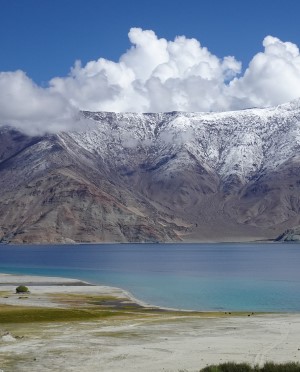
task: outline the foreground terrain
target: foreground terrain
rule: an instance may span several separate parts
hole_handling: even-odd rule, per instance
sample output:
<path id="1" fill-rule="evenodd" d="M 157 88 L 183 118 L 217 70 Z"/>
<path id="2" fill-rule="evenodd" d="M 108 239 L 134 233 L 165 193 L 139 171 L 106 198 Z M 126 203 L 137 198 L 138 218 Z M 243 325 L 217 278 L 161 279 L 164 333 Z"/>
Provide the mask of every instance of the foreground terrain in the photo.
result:
<path id="1" fill-rule="evenodd" d="M 300 361 L 300 346 L 299 342 L 300 318 L 298 314 L 209 313 L 183 312 L 159 309 L 141 303 L 122 290 L 114 288 L 88 285 L 78 281 L 59 278 L 51 278 L 1 275 L 0 318 L 0 368 L 5 372 L 83 371 L 153 371 L 196 371 L 208 365 L 222 363 L 227 361 L 248 362 L 253 365 L 262 364 L 269 359 L 276 362 Z M 28 285 L 30 294 L 15 294 L 15 288 L 20 282 Z"/>

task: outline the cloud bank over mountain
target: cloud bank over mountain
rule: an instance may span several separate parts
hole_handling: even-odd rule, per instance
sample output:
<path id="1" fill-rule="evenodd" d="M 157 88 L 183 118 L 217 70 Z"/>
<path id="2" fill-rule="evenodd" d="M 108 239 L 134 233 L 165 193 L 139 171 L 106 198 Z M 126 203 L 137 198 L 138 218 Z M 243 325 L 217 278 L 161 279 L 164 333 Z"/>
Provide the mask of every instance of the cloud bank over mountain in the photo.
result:
<path id="1" fill-rule="evenodd" d="M 179 36 L 172 41 L 157 37 L 153 31 L 133 27 L 128 34 L 132 46 L 115 62 L 101 58 L 91 61 L 84 66 L 77 60 L 67 77 L 55 77 L 49 81 L 48 87 L 44 88 L 37 85 L 22 71 L 0 72 L 0 125 L 12 125 L 30 134 L 73 129 L 83 126 L 78 110 L 129 112 L 204 111 L 223 111 L 254 107 L 263 107 L 284 103 L 300 96 L 300 56 L 298 47 L 290 42 L 284 42 L 275 37 L 267 36 L 263 41 L 264 50 L 254 55 L 248 66 L 243 72 L 241 63 L 233 55 L 220 58 L 213 54 L 197 40 Z"/>

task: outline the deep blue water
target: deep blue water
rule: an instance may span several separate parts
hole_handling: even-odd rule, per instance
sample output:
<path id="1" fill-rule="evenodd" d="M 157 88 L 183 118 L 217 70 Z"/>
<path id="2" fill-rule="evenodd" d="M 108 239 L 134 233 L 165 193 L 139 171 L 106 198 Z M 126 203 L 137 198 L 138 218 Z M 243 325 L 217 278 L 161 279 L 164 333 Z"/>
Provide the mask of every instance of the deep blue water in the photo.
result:
<path id="1" fill-rule="evenodd" d="M 282 311 L 300 311 L 300 244 L 227 244 L 120 244 L 86 245 L 0 245 L 0 272 L 58 276 L 76 278 L 99 284 L 117 286 L 128 290 L 137 297 L 151 304 L 184 309 L 211 310 Z"/>

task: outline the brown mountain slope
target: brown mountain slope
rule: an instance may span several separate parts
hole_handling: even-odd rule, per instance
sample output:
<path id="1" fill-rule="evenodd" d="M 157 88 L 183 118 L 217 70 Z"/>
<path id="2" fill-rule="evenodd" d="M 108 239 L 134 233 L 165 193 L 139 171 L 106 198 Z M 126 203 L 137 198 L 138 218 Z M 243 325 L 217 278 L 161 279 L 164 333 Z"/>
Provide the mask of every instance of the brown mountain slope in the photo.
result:
<path id="1" fill-rule="evenodd" d="M 185 241 L 238 241 L 272 239 L 290 227 L 300 225 L 300 128 L 300 109 L 285 107 L 281 109 L 219 114 L 139 114 L 85 113 L 90 119 L 91 127 L 81 132 L 71 132 L 32 138 L 8 128 L 0 129 L 0 242 L 123 242 L 162 241 L 166 242 Z"/>

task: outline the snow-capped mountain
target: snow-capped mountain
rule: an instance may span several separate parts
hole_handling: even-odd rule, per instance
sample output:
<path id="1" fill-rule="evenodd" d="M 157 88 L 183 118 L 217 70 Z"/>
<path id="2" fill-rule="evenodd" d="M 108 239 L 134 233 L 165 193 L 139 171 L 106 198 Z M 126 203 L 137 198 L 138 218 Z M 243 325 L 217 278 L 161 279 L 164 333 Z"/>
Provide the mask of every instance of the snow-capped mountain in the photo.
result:
<path id="1" fill-rule="evenodd" d="M 86 119 L 86 127 L 80 131 L 31 138 L 11 128 L 1 128 L 0 133 L 0 238 L 4 241 L 49 242 L 76 241 L 223 241 L 263 239 L 273 238 L 289 227 L 299 225 L 300 191 L 300 100 L 268 109 L 252 109 L 234 112 L 214 113 L 186 113 L 178 112 L 151 114 L 88 112 L 81 113 Z"/>

